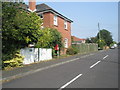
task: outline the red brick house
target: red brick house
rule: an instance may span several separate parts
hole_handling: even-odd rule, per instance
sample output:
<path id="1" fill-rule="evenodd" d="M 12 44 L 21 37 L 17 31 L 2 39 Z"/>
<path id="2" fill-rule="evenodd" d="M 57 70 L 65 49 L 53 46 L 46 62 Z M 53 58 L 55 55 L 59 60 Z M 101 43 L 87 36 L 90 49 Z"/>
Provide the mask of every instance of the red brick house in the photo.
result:
<path id="1" fill-rule="evenodd" d="M 85 43 L 86 41 L 86 39 L 81 39 L 77 37 L 73 36 L 71 36 L 72 40 L 72 44 L 74 44 Z"/>
<path id="2" fill-rule="evenodd" d="M 46 4 L 42 4 L 36 5 L 36 4 L 35 0 L 32 0 L 32 2 L 29 2 L 29 7 L 28 5 L 27 9 L 32 12 L 36 12 L 38 15 L 39 16 L 43 19 L 43 28 L 45 27 L 54 28 L 58 30 L 61 34 L 63 38 L 63 41 L 65 49 L 64 48 L 62 54 L 66 54 L 65 53 L 67 49 L 67 48 L 71 46 L 71 24 L 73 21 L 69 19 L 53 9 L 47 5 Z"/>

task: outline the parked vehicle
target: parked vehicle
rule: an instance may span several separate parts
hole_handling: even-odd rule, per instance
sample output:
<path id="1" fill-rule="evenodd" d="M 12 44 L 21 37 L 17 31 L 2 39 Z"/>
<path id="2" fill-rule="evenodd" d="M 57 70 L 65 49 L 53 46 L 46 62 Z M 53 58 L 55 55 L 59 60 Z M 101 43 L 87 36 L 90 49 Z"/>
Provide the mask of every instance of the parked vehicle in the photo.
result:
<path id="1" fill-rule="evenodd" d="M 114 46 L 109 47 L 112 49 L 113 49 L 116 47 Z"/>

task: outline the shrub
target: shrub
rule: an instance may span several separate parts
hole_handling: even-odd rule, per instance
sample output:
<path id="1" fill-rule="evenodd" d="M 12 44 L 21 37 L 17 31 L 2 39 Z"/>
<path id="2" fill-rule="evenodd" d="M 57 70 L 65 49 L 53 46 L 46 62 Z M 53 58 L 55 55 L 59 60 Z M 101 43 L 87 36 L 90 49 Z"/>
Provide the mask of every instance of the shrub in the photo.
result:
<path id="1" fill-rule="evenodd" d="M 71 47 L 67 49 L 66 54 L 71 55 L 77 54 L 78 53 L 78 49 L 75 47 Z"/>
<path id="2" fill-rule="evenodd" d="M 18 67 L 23 65 L 23 56 L 21 56 L 18 52 L 14 55 L 13 59 L 8 60 L 4 61 L 3 62 L 3 68 L 6 69 L 4 68 L 9 68 Z"/>
<path id="3" fill-rule="evenodd" d="M 79 49 L 75 46 L 72 46 L 73 50 L 74 48 L 74 53 L 77 54 L 79 53 Z"/>
<path id="4" fill-rule="evenodd" d="M 104 46 L 106 46 L 105 40 L 101 39 L 97 41 L 98 45 L 99 48 L 100 46 L 100 49 L 103 49 Z"/>
<path id="5" fill-rule="evenodd" d="M 58 30 L 50 28 L 44 28 L 44 29 L 40 31 L 41 35 L 38 39 L 38 41 L 35 46 L 35 47 L 40 48 L 54 48 L 57 43 L 60 49 L 63 45 L 62 40 L 62 36 L 60 32 L 58 32 Z"/>
<path id="6" fill-rule="evenodd" d="M 53 58 L 55 56 L 57 56 L 55 51 L 56 50 L 52 49 L 52 54 Z"/>
<path id="7" fill-rule="evenodd" d="M 18 4 L 20 4 L 21 3 L 13 2 L 2 2 L 2 7 L 3 5 L 2 10 L 2 59 L 3 61 L 10 60 L 12 59 L 15 54 L 16 51 L 29 45 L 30 44 L 32 44 L 37 43 L 38 39 L 41 35 L 41 30 L 40 28 L 42 23 L 42 19 L 40 19 L 40 18 L 36 13 L 28 12 L 20 7 L 22 6 Z"/>

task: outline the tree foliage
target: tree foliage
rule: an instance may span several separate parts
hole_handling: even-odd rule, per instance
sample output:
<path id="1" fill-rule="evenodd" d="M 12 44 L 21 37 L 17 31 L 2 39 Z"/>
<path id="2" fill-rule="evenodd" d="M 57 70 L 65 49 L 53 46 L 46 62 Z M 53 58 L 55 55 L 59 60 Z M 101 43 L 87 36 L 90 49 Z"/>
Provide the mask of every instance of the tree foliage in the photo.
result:
<path id="1" fill-rule="evenodd" d="M 38 41 L 36 45 L 36 47 L 41 48 L 49 48 L 50 40 L 51 42 L 52 38 L 51 32 L 49 28 L 44 28 L 44 29 L 40 31 L 41 35 L 38 39 Z"/>
<path id="2" fill-rule="evenodd" d="M 66 52 L 67 55 L 71 55 L 78 54 L 79 53 L 79 49 L 74 46 L 72 46 L 68 48 Z"/>
<path id="3" fill-rule="evenodd" d="M 29 43 L 30 44 L 34 43 L 37 46 L 35 47 L 46 48 L 55 48 L 53 47 L 57 44 L 60 46 L 58 47 L 62 47 L 62 37 L 60 33 L 56 30 L 55 29 L 47 28 L 42 29 L 40 28 L 42 23 L 42 21 L 39 16 L 35 13 L 30 12 L 26 11 L 21 8 L 19 3 L 9 2 L 3 2 L 2 4 L 3 8 L 2 13 L 2 22 L 3 20 L 2 31 L 3 32 L 2 34 L 3 48 L 2 46 L 3 58 L 1 59 L 6 60 L 11 60 L 14 56 L 16 52 L 17 51 L 21 48 L 27 47 Z"/>
<path id="4" fill-rule="evenodd" d="M 52 37 L 52 41 L 50 42 L 50 46 L 56 47 L 55 46 L 57 43 L 60 49 L 61 48 L 63 47 L 62 36 L 60 32 L 59 32 L 55 29 L 51 29 L 52 35 L 51 33 Z"/>
<path id="5" fill-rule="evenodd" d="M 3 24 L 2 25 L 2 36 L 3 46 L 2 50 L 3 54 L 3 60 L 9 59 L 13 57 L 13 56 L 16 51 L 17 50 L 23 47 L 25 47 L 30 43 L 36 43 L 38 40 L 38 36 L 39 38 L 41 34 L 40 33 L 40 28 L 42 21 L 39 16 L 38 17 L 36 13 L 27 12 L 20 8 L 19 4 L 18 3 L 8 2 L 3 2 L 2 5 L 3 5 L 2 14 L 2 20 Z"/>
<path id="6" fill-rule="evenodd" d="M 98 43 L 98 48 L 99 46 L 102 50 L 103 48 L 103 47 L 107 45 L 108 46 L 110 46 L 113 42 L 112 36 L 110 32 L 107 30 L 103 29 L 99 31 L 97 35 L 97 36 L 89 38 L 86 39 L 86 43 Z"/>
<path id="7" fill-rule="evenodd" d="M 40 18 L 40 17 L 37 16 L 36 13 L 27 13 L 24 11 L 20 11 L 20 12 L 16 14 L 15 21 L 15 27 L 17 31 L 17 34 L 21 34 L 17 36 L 20 36 L 15 38 L 17 38 L 17 40 L 22 41 L 22 43 L 26 44 L 27 45 L 30 43 L 36 43 L 37 42 L 39 37 L 41 36 L 41 31 L 40 33 L 41 30 L 40 29 L 42 21 Z"/>
<path id="8" fill-rule="evenodd" d="M 107 45 L 107 46 L 111 46 L 110 45 L 113 41 L 111 33 L 107 30 L 103 29 L 104 30 L 99 30 L 101 31 L 97 34 L 97 38 L 103 40 L 104 40 Z"/>
<path id="9" fill-rule="evenodd" d="M 98 39 L 97 44 L 98 42 L 98 47 L 100 47 L 100 49 L 104 49 L 103 48 L 106 44 L 106 42 L 102 39 Z"/>
<path id="10" fill-rule="evenodd" d="M 87 38 L 86 41 L 86 43 L 97 43 L 97 37 L 90 37 L 92 38 Z"/>
<path id="11" fill-rule="evenodd" d="M 39 32 L 41 32 L 41 38 L 40 36 L 36 45 L 36 47 L 45 48 L 54 48 L 57 43 L 61 49 L 62 45 L 62 37 L 60 33 L 55 29 L 47 28 L 45 28 Z"/>

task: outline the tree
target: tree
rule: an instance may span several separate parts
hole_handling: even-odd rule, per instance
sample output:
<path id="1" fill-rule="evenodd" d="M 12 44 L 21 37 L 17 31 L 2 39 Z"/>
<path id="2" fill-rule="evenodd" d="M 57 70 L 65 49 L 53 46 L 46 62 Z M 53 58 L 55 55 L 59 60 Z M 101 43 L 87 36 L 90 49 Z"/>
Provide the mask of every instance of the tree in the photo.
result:
<path id="1" fill-rule="evenodd" d="M 40 29 L 42 21 L 39 16 L 35 13 L 29 13 L 31 12 L 27 13 L 28 12 L 21 10 L 23 11 L 21 11 L 16 14 L 15 21 L 15 29 L 17 30 L 17 34 L 20 34 L 15 36 L 17 36 L 16 39 L 20 41 L 21 41 L 21 46 L 23 44 L 27 46 L 28 44 L 33 43 L 37 43 L 38 39 L 41 35 L 41 30 Z"/>
<path id="2" fill-rule="evenodd" d="M 103 48 L 106 44 L 104 40 L 102 39 L 98 39 L 97 44 L 98 42 L 98 47 L 100 47 L 100 49 L 104 49 Z"/>
<path id="3" fill-rule="evenodd" d="M 110 45 L 113 41 L 111 33 L 107 30 L 103 29 L 102 31 L 101 29 L 97 35 L 97 39 L 98 39 L 101 40 L 99 39 L 106 41 L 104 42 L 108 45 L 106 46 L 110 46 Z M 100 36 L 100 37 L 99 38 L 99 36 Z"/>
<path id="4" fill-rule="evenodd" d="M 2 16 L 3 25 L 2 26 L 2 45 L 3 43 L 2 52 L 2 56 L 3 64 L 4 62 L 3 68 L 8 66 L 13 67 L 13 66 L 17 66 L 21 65 L 22 62 L 21 62 L 23 58 L 21 57 L 20 57 L 19 53 L 20 49 L 28 46 L 28 44 L 32 44 L 33 43 L 37 46 L 35 47 L 46 48 L 55 48 L 53 47 L 57 44 L 60 46 L 58 47 L 62 47 L 62 37 L 60 33 L 55 29 L 47 28 L 41 29 L 41 25 L 43 21 L 40 18 L 36 13 L 29 12 L 22 9 L 19 3 L 9 2 L 3 2 L 2 5 L 3 5 Z M 17 55 L 19 56 L 16 56 Z"/>
<path id="5" fill-rule="evenodd" d="M 20 49 L 21 48 L 25 47 L 30 43 L 36 43 L 38 41 L 38 37 L 42 36 L 41 35 L 40 28 L 42 21 L 39 16 L 35 13 L 28 12 L 23 10 L 23 9 L 20 8 L 19 3 L 9 2 L 3 2 L 2 5 L 3 6 L 2 13 L 3 11 L 2 16 L 2 22 L 3 20 L 2 29 L 2 40 L 3 46 L 2 50 L 3 54 L 3 60 L 9 59 L 12 58 L 16 51 Z"/>
<path id="6" fill-rule="evenodd" d="M 62 45 L 62 37 L 60 33 L 55 29 L 48 28 L 44 28 L 44 29 L 40 31 L 41 33 L 41 35 L 38 39 L 38 43 L 37 41 L 36 47 L 43 48 L 54 48 L 57 43 L 61 49 Z"/>
<path id="7" fill-rule="evenodd" d="M 14 19 L 16 15 L 17 11 L 18 13 L 18 8 L 16 8 L 18 4 L 17 3 L 7 2 L 2 2 L 2 8 L 3 6 L 2 11 L 2 45 L 3 43 L 2 47 L 3 61 L 5 58 L 5 60 L 12 57 L 11 54 L 15 52 L 14 51 L 17 49 L 14 47 L 14 44 L 16 44 L 13 37 L 15 35 L 12 33 L 16 32 L 14 25 L 15 23 L 14 24 Z"/>
<path id="8" fill-rule="evenodd" d="M 97 43 L 97 37 L 91 37 L 86 39 L 86 43 Z"/>
<path id="9" fill-rule="evenodd" d="M 90 38 L 87 38 L 86 41 L 86 43 L 91 43 L 91 42 Z"/>
<path id="10" fill-rule="evenodd" d="M 59 48 L 62 48 L 63 47 L 62 36 L 60 32 L 59 32 L 55 29 L 51 29 L 52 35 L 52 41 L 50 43 L 51 46 L 54 47 L 55 47 L 56 44 L 58 44 Z"/>
<path id="11" fill-rule="evenodd" d="M 36 46 L 38 48 L 50 48 L 50 43 L 52 40 L 52 36 L 51 32 L 49 28 L 44 28 L 44 29 L 40 31 L 41 35 L 38 39 Z"/>

